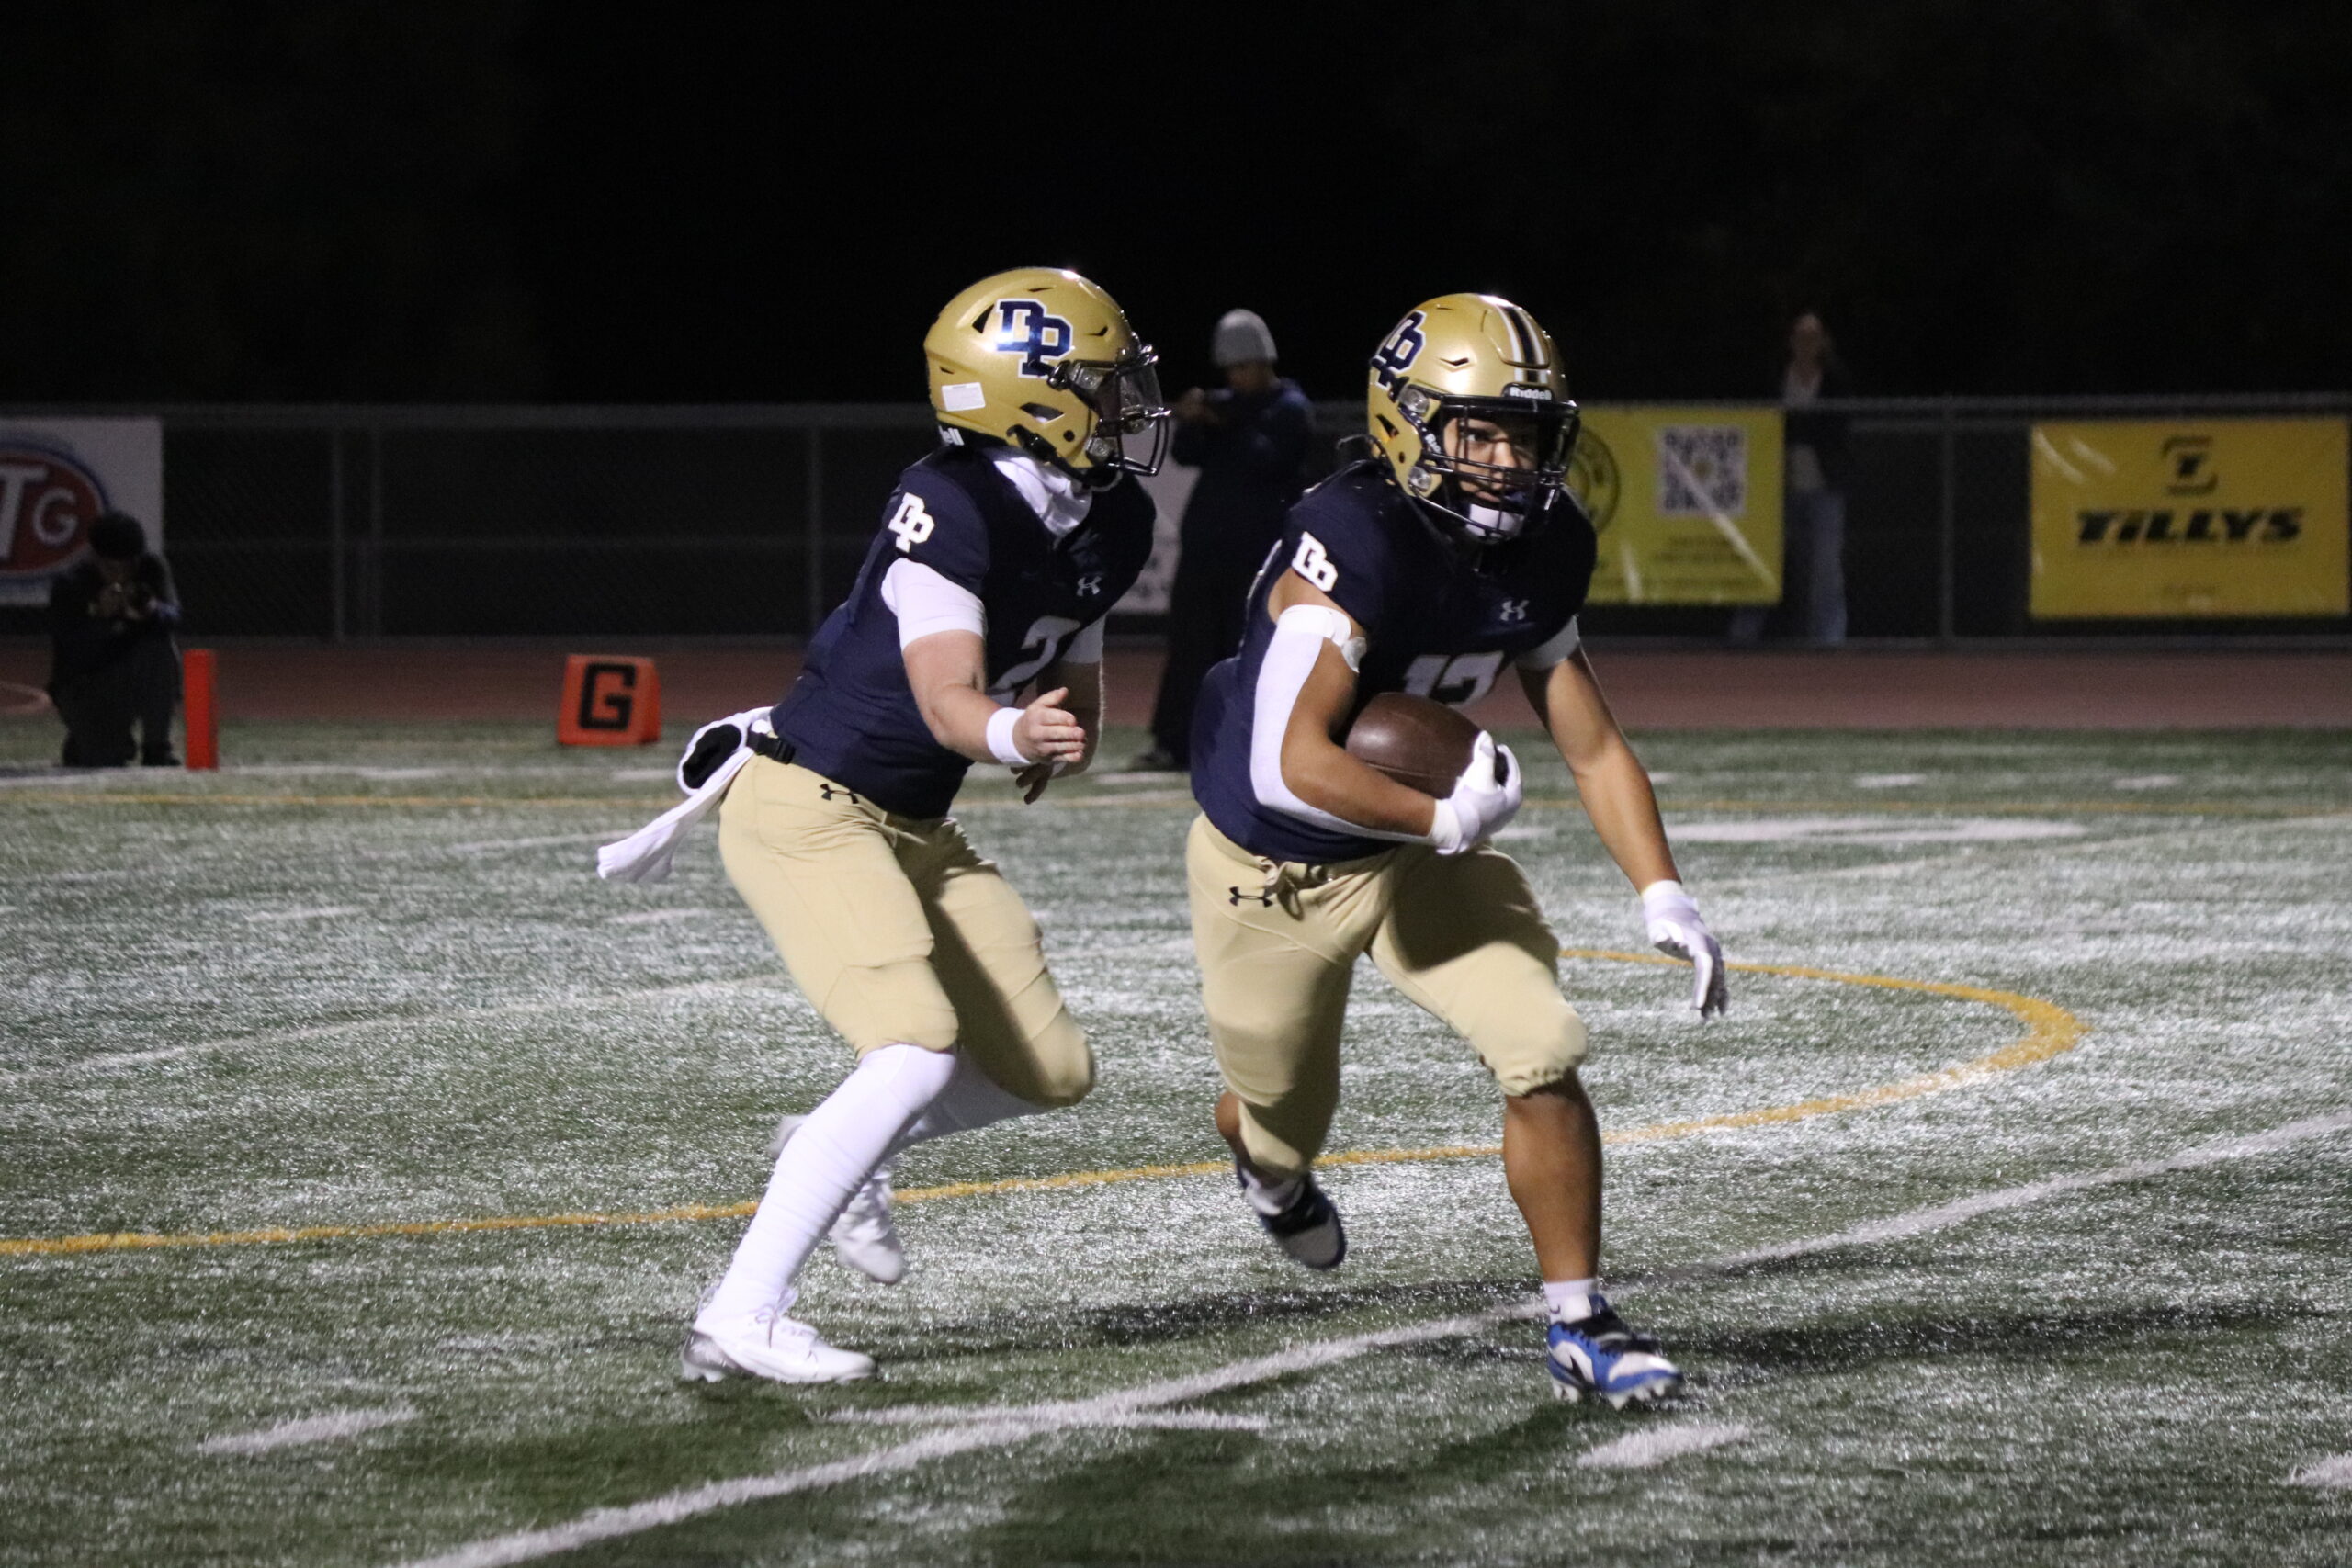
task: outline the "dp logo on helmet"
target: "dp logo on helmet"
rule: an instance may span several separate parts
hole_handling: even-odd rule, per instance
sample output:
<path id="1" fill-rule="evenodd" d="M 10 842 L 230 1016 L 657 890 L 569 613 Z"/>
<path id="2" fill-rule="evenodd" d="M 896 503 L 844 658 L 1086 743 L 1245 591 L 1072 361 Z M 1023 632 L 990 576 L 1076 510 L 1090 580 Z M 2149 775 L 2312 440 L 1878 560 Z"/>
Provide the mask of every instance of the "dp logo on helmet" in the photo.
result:
<path id="1" fill-rule="evenodd" d="M 1036 299 L 1011 299 L 999 302 L 999 330 L 993 346 L 998 352 L 1023 355 L 1018 369 L 1023 376 L 1043 378 L 1051 375 L 1049 362 L 1066 356 L 1073 347 L 1074 334 L 1069 321 L 1049 313 Z"/>

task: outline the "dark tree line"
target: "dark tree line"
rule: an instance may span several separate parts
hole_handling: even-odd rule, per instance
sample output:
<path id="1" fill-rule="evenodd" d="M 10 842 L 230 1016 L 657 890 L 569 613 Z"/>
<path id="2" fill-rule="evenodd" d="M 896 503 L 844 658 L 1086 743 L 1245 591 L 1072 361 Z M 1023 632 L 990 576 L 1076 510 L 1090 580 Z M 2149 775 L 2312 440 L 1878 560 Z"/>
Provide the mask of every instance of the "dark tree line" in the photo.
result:
<path id="1" fill-rule="evenodd" d="M 1728 395 L 1760 389 L 1790 313 L 1822 310 L 1873 390 L 1895 392 L 2338 389 L 2352 379 L 2352 299 L 2339 232 L 2352 188 L 2352 23 L 2321 0 L 2235 6 L 2184 0 L 1844 0 L 1191 9 L 1073 32 L 1014 12 L 694 6 L 605 10 L 552 0 L 20 5 L 0 23 L 10 63 L 0 100 L 0 397 L 21 401 L 186 400 L 769 400 L 906 398 L 920 382 L 913 345 L 936 302 L 980 271 L 1035 260 L 1086 267 L 1120 295 L 1182 381 L 1203 376 L 1207 325 L 1234 303 L 1262 310 L 1313 391 L 1351 391 L 1371 343 L 1416 298 L 1464 286 L 1510 292 L 1555 328 L 1587 397 Z"/>

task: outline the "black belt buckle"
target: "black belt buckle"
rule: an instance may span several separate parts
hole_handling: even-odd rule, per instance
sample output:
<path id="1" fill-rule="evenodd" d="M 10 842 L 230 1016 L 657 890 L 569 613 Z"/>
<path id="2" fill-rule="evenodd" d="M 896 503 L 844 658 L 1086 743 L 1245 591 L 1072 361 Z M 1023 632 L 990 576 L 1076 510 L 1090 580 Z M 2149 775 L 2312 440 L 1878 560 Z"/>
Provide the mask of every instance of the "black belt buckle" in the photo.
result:
<path id="1" fill-rule="evenodd" d="M 773 733 L 761 734 L 755 733 L 749 737 L 749 746 L 755 753 L 783 764 L 791 764 L 796 755 L 796 748 L 783 738 Z"/>

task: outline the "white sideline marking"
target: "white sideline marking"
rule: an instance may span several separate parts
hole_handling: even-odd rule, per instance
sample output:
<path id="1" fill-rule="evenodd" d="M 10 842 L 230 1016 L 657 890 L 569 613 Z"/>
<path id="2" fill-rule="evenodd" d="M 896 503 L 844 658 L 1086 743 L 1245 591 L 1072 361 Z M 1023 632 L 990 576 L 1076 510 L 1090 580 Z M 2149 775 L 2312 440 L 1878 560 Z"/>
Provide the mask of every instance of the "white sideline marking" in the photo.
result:
<path id="1" fill-rule="evenodd" d="M 2181 782 L 2180 776 L 2170 774 L 2150 774 L 2117 778 L 2112 781 L 2112 788 L 2127 791 L 2145 791 L 2177 787 Z"/>
<path id="2" fill-rule="evenodd" d="M 929 1461 L 985 1448 L 1001 1447 L 1076 1427 L 1107 1426 L 1173 1404 L 1351 1359 L 1373 1350 L 1478 1332 L 1514 1316 L 1541 1316 L 1541 1301 L 1498 1310 L 1312 1344 L 1211 1371 L 1081 1400 L 1048 1402 L 1011 1409 L 854 1459 L 693 1487 L 624 1508 L 594 1510 L 563 1525 L 480 1540 L 436 1557 L 413 1562 L 404 1568 L 492 1568 L 565 1552 L 598 1541 L 627 1537 L 731 1506 L 830 1486 L 871 1475 L 906 1471 Z"/>
<path id="3" fill-rule="evenodd" d="M 1914 773 L 1860 774 L 1852 780 L 1856 787 L 1866 789 L 1883 789 L 1912 787 L 1927 782 L 1927 775 Z"/>
<path id="4" fill-rule="evenodd" d="M 1648 1277 L 1652 1282 L 1670 1282 L 1714 1274 L 1759 1262 L 1781 1260 L 1845 1247 L 1905 1239 L 1961 1224 L 1984 1214 L 2024 1207 L 2059 1194 L 2122 1184 L 2273 1151 L 2352 1127 L 2352 1111 L 2341 1111 L 2286 1124 L 2262 1133 L 2214 1141 L 2162 1159 L 2144 1161 L 1997 1190 L 1860 1224 L 1827 1236 L 1784 1243 L 1735 1255 L 1683 1269 L 1668 1269 Z"/>
<path id="5" fill-rule="evenodd" d="M 695 919 L 714 912 L 704 908 L 669 908 L 626 913 L 609 917 L 609 923 L 627 926 L 650 925 Z"/>
<path id="6" fill-rule="evenodd" d="M 829 1418 L 838 1423 L 859 1425 L 967 1425 L 978 1422 L 1023 1418 L 1020 1410 L 1005 1407 L 902 1406 L 876 1410 L 841 1412 Z M 1090 1421 L 1074 1421 L 1071 1425 L 1110 1428 L 1263 1431 L 1271 1426 L 1267 1417 L 1202 1411 L 1169 1411 L 1110 1416 Z"/>
<path id="7" fill-rule="evenodd" d="M 1575 1461 L 1578 1468 L 1614 1469 L 1645 1469 L 1659 1466 L 1670 1459 L 1737 1442 L 1750 1436 L 1753 1429 L 1745 1425 L 1693 1422 L 1669 1425 L 1636 1432 L 1587 1451 Z"/>
<path id="8" fill-rule="evenodd" d="M 847 1461 L 704 1484 L 621 1508 L 596 1509 L 560 1526 L 487 1538 L 401 1568 L 492 1568 L 558 1554 L 596 1542 L 633 1535 L 736 1506 L 913 1468 L 933 1459 L 1012 1444 L 1074 1427 L 1113 1425 L 1159 1408 L 1342 1362 L 1375 1350 L 1480 1333 L 1513 1319 L 1542 1319 L 1545 1311 L 1540 1298 L 1487 1312 L 1311 1343 L 1210 1371 L 1082 1399 L 955 1414 L 976 1419 Z M 2352 1110 L 2291 1122 L 2262 1133 L 2216 1141 L 2167 1157 L 1999 1190 L 1870 1222 L 1825 1236 L 1746 1252 L 1648 1276 L 1645 1283 L 1687 1282 L 1724 1274 L 1750 1264 L 1876 1241 L 1915 1236 L 2054 1196 L 2270 1152 L 2352 1126 Z M 908 1406 L 912 1420 L 938 1419 L 956 1407 Z M 1642 1435 L 1665 1443 L 1673 1430 L 1706 1430 L 1696 1424 Z M 896 1413 L 878 1410 L 852 1418 L 888 1423 Z"/>
<path id="9" fill-rule="evenodd" d="M 360 912 L 356 907 L 330 906 L 249 913 L 243 917 L 246 923 L 281 923 L 347 917 Z"/>
<path id="10" fill-rule="evenodd" d="M 1823 817 L 1818 816 L 1739 818 L 1693 822 L 1677 821 L 1671 834 L 1677 841 L 1724 843 L 1771 843 L 1792 842 L 1886 846 L 1951 843 L 2001 843 L 2085 836 L 2090 829 L 2077 823 L 2026 818 L 1982 818 L 1962 817 L 1891 821 L 1883 816 Z"/>
<path id="11" fill-rule="evenodd" d="M 2290 1477 L 2290 1483 L 2331 1489 L 2352 1489 L 2352 1453 L 2333 1456 L 2305 1468 Z"/>
<path id="12" fill-rule="evenodd" d="M 382 1409 L 345 1411 L 285 1422 L 272 1427 L 246 1433 L 216 1436 L 196 1446 L 198 1453 L 252 1455 L 285 1447 L 337 1439 L 413 1419 L 418 1412 L 405 1405 Z"/>

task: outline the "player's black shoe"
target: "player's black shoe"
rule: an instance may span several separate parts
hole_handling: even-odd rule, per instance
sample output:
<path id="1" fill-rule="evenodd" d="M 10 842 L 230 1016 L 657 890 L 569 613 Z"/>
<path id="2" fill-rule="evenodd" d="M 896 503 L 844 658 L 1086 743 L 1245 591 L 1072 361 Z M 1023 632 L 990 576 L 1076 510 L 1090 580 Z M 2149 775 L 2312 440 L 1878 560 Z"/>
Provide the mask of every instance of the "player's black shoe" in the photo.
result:
<path id="1" fill-rule="evenodd" d="M 1296 1194 L 1279 1211 L 1269 1214 L 1261 1206 L 1255 1191 L 1237 1161 L 1236 1177 L 1261 1226 L 1285 1254 L 1306 1267 L 1322 1271 L 1337 1268 L 1344 1259 L 1347 1250 L 1346 1234 L 1335 1206 L 1316 1182 L 1311 1173 L 1300 1178 Z"/>

